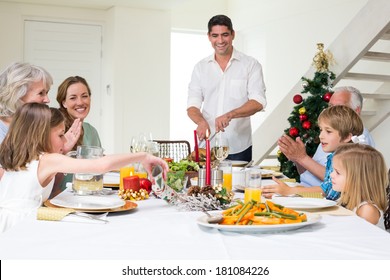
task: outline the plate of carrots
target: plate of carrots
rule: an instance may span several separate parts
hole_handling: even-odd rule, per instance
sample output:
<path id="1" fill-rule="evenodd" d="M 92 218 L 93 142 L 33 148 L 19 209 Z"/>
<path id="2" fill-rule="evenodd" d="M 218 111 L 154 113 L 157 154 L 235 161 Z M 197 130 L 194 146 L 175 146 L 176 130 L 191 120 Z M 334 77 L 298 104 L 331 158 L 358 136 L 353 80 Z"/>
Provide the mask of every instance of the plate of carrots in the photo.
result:
<path id="1" fill-rule="evenodd" d="M 223 220 L 217 224 L 208 223 L 207 216 L 202 216 L 197 219 L 198 225 L 205 227 L 214 228 L 225 231 L 240 232 L 258 232 L 263 233 L 285 231 L 301 228 L 319 222 L 321 218 L 321 215 L 302 212 L 298 212 L 294 210 L 272 202 L 268 200 L 266 202 L 260 203 L 253 201 L 245 203 L 238 201 L 238 203 L 229 208 L 218 212 L 223 216 Z"/>

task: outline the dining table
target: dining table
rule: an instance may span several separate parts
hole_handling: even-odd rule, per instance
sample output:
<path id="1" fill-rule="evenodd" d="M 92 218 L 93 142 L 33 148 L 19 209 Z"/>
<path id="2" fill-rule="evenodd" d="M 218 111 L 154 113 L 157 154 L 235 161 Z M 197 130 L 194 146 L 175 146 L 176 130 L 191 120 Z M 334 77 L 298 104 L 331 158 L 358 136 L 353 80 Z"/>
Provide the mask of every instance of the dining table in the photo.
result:
<path id="1" fill-rule="evenodd" d="M 38 220 L 34 212 L 15 226 L 0 234 L 0 260 L 42 260 L 46 259 L 57 260 L 130 260 L 134 259 L 157 260 L 246 260 L 390 260 L 390 233 L 368 222 L 349 211 L 338 206 L 333 206 L 331 211 L 321 210 L 310 214 L 317 215 L 318 221 L 299 228 L 286 230 L 282 229 L 273 231 L 249 231 L 233 232 L 202 225 L 197 222 L 206 216 L 202 211 L 186 211 L 152 195 L 148 199 L 137 201 L 134 209 L 108 213 L 106 223 L 93 223 L 86 219 L 54 221 Z M 243 192 L 235 190 L 235 198 L 243 198 Z"/>

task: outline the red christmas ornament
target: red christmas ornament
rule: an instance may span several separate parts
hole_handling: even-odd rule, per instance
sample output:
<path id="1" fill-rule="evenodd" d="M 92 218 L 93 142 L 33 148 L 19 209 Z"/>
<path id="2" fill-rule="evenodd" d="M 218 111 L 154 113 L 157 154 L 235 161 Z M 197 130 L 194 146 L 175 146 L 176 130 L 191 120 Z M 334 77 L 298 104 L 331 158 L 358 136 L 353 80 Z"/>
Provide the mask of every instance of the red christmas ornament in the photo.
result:
<path id="1" fill-rule="evenodd" d="M 309 121 L 304 121 L 302 125 L 303 128 L 307 130 L 310 129 L 311 125 L 311 122 Z"/>
<path id="2" fill-rule="evenodd" d="M 301 114 L 303 115 L 299 115 L 299 118 L 301 122 L 306 121 L 308 118 L 309 117 L 305 114 Z"/>
<path id="3" fill-rule="evenodd" d="M 294 103 L 299 104 L 303 101 L 303 99 L 301 95 L 300 94 L 296 94 L 293 98 Z"/>
<path id="4" fill-rule="evenodd" d="M 322 98 L 325 102 L 329 102 L 330 98 L 331 98 L 332 94 L 331 92 L 328 92 L 324 94 Z"/>
<path id="5" fill-rule="evenodd" d="M 292 137 L 297 137 L 299 134 L 299 130 L 295 127 L 293 127 L 289 129 L 289 135 Z"/>

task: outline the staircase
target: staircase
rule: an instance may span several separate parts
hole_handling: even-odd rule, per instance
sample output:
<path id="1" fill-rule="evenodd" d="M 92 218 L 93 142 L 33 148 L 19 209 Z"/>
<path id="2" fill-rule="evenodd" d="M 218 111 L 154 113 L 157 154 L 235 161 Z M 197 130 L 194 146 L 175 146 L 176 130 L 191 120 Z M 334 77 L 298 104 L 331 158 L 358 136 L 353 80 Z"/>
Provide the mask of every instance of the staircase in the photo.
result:
<path id="1" fill-rule="evenodd" d="M 362 117 L 365 126 L 368 130 L 372 131 L 384 122 L 389 121 L 390 109 L 390 0 L 370 0 L 328 48 L 333 54 L 336 63 L 330 70 L 336 74 L 335 87 L 344 86 L 353 86 L 359 89 L 363 94 L 364 99 Z M 288 127 L 287 119 L 294 106 L 291 101 L 294 95 L 302 90 L 300 80 L 253 134 L 253 142 L 262 144 L 253 146 L 253 158 L 258 165 L 270 159 L 276 159 L 277 140 L 283 132 L 283 129 Z M 314 69 L 310 69 L 304 76 L 311 78 L 314 74 Z M 280 123 L 283 119 L 287 124 L 281 129 Z M 264 131 L 267 131 L 267 137 L 264 137 Z"/>

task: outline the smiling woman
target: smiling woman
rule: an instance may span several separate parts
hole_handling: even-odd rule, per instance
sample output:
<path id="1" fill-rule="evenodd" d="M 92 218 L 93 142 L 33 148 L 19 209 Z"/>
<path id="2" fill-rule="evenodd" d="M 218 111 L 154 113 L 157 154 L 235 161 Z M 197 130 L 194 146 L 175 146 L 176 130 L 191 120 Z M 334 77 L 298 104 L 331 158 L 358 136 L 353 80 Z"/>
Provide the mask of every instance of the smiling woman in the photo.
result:
<path id="1" fill-rule="evenodd" d="M 76 150 L 77 146 L 82 145 L 101 147 L 100 137 L 96 129 L 90 124 L 84 121 L 89 114 L 91 102 L 91 90 L 86 80 L 79 76 L 72 76 L 65 79 L 58 88 L 57 97 L 57 101 L 60 107 L 59 109 L 65 117 L 65 131 L 68 131 L 75 119 L 79 119 L 83 122 L 81 133 L 79 138 L 72 150 Z M 53 195 L 61 191 L 66 189 L 66 183 L 71 182 L 73 178 L 73 174 L 68 174 L 63 177 L 61 176 L 57 176 L 53 191 Z"/>
<path id="2" fill-rule="evenodd" d="M 84 78 L 77 76 L 72 76 L 65 79 L 58 88 L 57 97 L 57 101 L 60 106 L 60 111 L 64 114 L 65 118 L 66 132 L 71 126 L 75 119 L 80 119 L 83 123 L 81 135 L 73 150 L 79 145 L 97 146 L 101 147 L 100 139 L 97 130 L 90 124 L 84 121 L 89 114 L 91 102 L 91 91 L 88 84 Z"/>
<path id="3" fill-rule="evenodd" d="M 24 103 L 49 103 L 48 92 L 52 83 L 52 77 L 46 70 L 41 67 L 27 63 L 15 62 L 7 67 L 4 71 L 0 73 L 0 143 L 4 140 L 9 128 L 9 125 L 16 110 Z"/>

